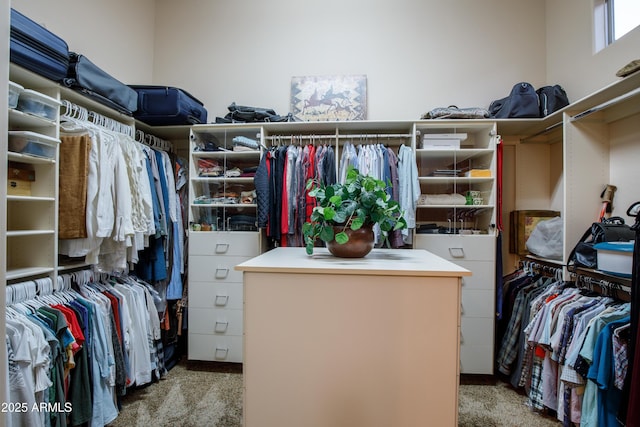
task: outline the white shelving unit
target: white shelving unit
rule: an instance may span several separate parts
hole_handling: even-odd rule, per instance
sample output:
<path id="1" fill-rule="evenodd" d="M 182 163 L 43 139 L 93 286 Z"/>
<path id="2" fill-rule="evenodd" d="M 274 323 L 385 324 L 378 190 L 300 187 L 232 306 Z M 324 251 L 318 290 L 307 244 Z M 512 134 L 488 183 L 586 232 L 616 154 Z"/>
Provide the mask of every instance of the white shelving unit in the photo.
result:
<path id="1" fill-rule="evenodd" d="M 587 228 L 596 221 L 602 204 L 600 194 L 607 184 L 615 185 L 617 189 L 614 197 L 612 215 L 621 216 L 630 224 L 634 219 L 626 217 L 626 209 L 639 198 L 636 184 L 640 178 L 637 160 L 640 155 L 640 73 L 635 73 L 589 96 L 577 101 L 538 123 L 537 127 L 519 131 L 515 149 L 515 209 L 544 209 L 560 211 L 563 219 L 563 256 L 561 260 L 548 260 L 559 265 L 566 265 L 570 252 Z"/>
<path id="2" fill-rule="evenodd" d="M 13 109 L 8 110 L 8 131 L 29 132 L 24 135 L 40 135 L 53 145 L 46 145 L 53 156 L 43 157 L 25 154 L 28 150 L 7 151 L 7 159 L 10 165 L 20 169 L 30 169 L 35 175 L 35 181 L 31 182 L 29 194 L 14 195 L 7 194 L 5 203 L 7 219 L 6 226 L 6 265 L 5 278 L 7 282 L 21 281 L 33 277 L 49 276 L 54 281 L 56 274 L 57 261 L 58 197 L 58 169 L 59 137 L 58 122 L 59 106 L 55 105 L 55 120 Z M 9 79 L 34 93 L 58 100 L 58 95 L 55 83 L 32 73 L 18 71 L 12 67 Z"/>
<path id="3" fill-rule="evenodd" d="M 243 287 L 242 274 L 234 270 L 234 266 L 261 253 L 261 237 L 256 225 L 257 207 L 252 176 L 237 176 L 241 171 L 256 167 L 260 160 L 261 150 L 233 151 L 233 138 L 240 136 L 260 142 L 261 127 L 251 126 L 218 126 L 201 125 L 192 127 L 190 140 L 189 235 L 189 325 L 188 358 L 195 360 L 221 361 L 238 363 L 243 361 Z"/>
<path id="4" fill-rule="evenodd" d="M 190 299 L 189 358 L 201 360 L 242 361 L 242 353 L 238 351 L 237 338 L 242 335 L 237 310 L 241 309 L 242 278 L 231 272 L 235 262 L 263 253 L 267 239 L 263 233 L 248 231 L 244 232 L 229 230 L 227 219 L 236 214 L 255 214 L 258 208 L 253 204 L 221 203 L 216 200 L 216 195 L 227 192 L 250 191 L 253 187 L 253 180 L 220 176 L 202 176 L 198 163 L 212 161 L 209 166 L 217 166 L 220 173 L 239 165 L 257 165 L 263 152 L 231 152 L 233 137 L 242 136 L 257 140 L 264 148 L 286 144 L 320 144 L 332 146 L 335 152 L 336 172 L 339 173 L 340 156 L 345 143 L 381 143 L 397 152 L 401 144 L 414 149 L 421 174 L 419 180 L 424 194 L 432 188 L 439 191 L 456 192 L 479 191 L 484 199 L 482 205 L 462 206 L 418 206 L 418 222 L 446 224 L 447 214 L 453 218 L 465 214 L 468 235 L 459 234 L 458 229 L 450 235 L 416 234 L 413 247 L 428 249 L 471 270 L 475 276 L 464 278 L 463 288 L 461 366 L 463 373 L 492 373 L 495 278 L 496 165 L 495 150 L 497 140 L 495 122 L 483 120 L 471 124 L 465 121 L 321 122 L 208 125 L 197 125 L 192 128 L 190 159 L 190 245 L 189 254 Z M 428 133 L 465 132 L 468 136 L 464 148 L 457 150 L 422 150 L 416 136 Z M 429 172 L 453 164 L 491 170 L 489 177 L 432 177 Z M 451 245 L 464 253 L 461 258 L 448 252 Z M 214 224 L 212 231 L 202 231 L 202 226 Z M 209 150 L 217 146 L 218 151 L 202 151 L 208 144 Z M 471 228 L 479 230 L 482 234 L 472 234 Z M 194 231 L 193 224 L 197 224 L 199 231 Z"/>
<path id="5" fill-rule="evenodd" d="M 457 148 L 420 148 L 421 142 L 417 140 L 416 158 L 422 197 L 417 209 L 416 217 L 418 224 L 430 225 L 415 235 L 414 248 L 426 249 L 473 272 L 472 276 L 462 278 L 460 372 L 470 374 L 492 374 L 495 308 L 496 216 L 496 146 L 499 140 L 494 122 L 470 123 L 457 121 L 446 123 L 423 122 L 416 124 L 416 133 L 422 136 L 431 133 L 453 134 L 464 133 L 466 137 Z M 438 199 L 432 195 L 445 196 L 440 199 L 446 202 L 449 196 L 461 199 L 460 203 L 426 203 Z M 482 176 L 467 176 L 469 170 L 482 170 Z M 479 195 L 475 200 L 462 198 L 469 192 Z"/>

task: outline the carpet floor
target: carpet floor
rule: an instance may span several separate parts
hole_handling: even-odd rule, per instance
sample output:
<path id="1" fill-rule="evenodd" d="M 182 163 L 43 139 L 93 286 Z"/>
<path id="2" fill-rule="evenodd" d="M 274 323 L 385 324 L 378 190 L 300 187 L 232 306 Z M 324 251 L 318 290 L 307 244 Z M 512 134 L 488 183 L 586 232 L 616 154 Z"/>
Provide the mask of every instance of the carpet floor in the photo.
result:
<path id="1" fill-rule="evenodd" d="M 242 368 L 240 364 L 229 364 L 188 362 L 184 361 L 179 363 L 160 381 L 129 391 L 127 396 L 122 400 L 122 409 L 118 417 L 109 427 L 146 427 L 150 426 L 211 427 L 240 427 L 242 423 Z M 459 389 L 459 426 L 488 427 L 506 426 L 513 427 L 556 427 L 561 424 L 554 418 L 531 410 L 526 405 L 526 397 L 499 380 L 476 382 L 463 381 Z"/>

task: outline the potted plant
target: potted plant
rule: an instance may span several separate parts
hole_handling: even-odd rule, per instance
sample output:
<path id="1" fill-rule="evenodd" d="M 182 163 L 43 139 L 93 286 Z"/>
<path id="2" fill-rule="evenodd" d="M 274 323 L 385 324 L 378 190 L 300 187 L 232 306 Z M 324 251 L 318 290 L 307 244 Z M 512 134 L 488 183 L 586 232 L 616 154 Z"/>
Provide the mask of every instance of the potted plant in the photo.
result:
<path id="1" fill-rule="evenodd" d="M 372 229 L 374 225 L 378 224 L 384 241 L 388 243 L 388 232 L 406 228 L 407 224 L 398 202 L 392 199 L 386 190 L 387 186 L 385 182 L 360 173 L 358 169 L 351 167 L 347 170 L 345 184 L 322 185 L 316 180 L 308 180 L 306 187 L 310 196 L 315 199 L 317 204 L 314 208 L 310 217 L 310 221 L 303 225 L 303 234 L 306 251 L 311 256 L 317 239 L 324 241 L 329 249 L 334 255 L 346 257 L 363 257 L 373 248 L 374 236 Z M 361 252 L 350 255 L 341 246 L 346 245 L 350 241 L 363 247 L 363 237 L 369 249 L 361 248 Z"/>

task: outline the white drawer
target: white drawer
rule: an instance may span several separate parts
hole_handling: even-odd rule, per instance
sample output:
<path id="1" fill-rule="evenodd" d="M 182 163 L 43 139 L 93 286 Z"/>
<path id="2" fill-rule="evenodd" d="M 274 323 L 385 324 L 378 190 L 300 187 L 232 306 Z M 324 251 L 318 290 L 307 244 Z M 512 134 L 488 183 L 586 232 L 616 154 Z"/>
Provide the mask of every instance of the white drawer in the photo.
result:
<path id="1" fill-rule="evenodd" d="M 494 338 L 494 317 L 484 318 L 463 316 L 461 319 L 461 337 L 460 339 L 461 345 L 489 345 L 493 348 Z"/>
<path id="2" fill-rule="evenodd" d="M 242 336 L 243 332 L 243 310 L 237 310 L 217 309 L 195 308 L 189 307 L 189 312 L 188 327 L 190 333 L 199 334 L 227 335 Z"/>
<path id="3" fill-rule="evenodd" d="M 423 234 L 416 234 L 414 247 L 417 249 L 425 249 L 441 257 L 451 261 L 470 260 L 482 260 L 491 261 L 495 260 L 496 255 L 495 251 L 496 239 L 495 235 L 445 235 Z"/>
<path id="4" fill-rule="evenodd" d="M 201 282 L 189 281 L 189 308 L 207 308 L 230 309 L 243 309 L 243 284 L 231 282 L 227 283 L 209 282 Z"/>
<path id="5" fill-rule="evenodd" d="M 222 231 L 218 232 L 213 232 L 191 233 L 189 236 L 189 255 L 224 255 L 253 257 L 259 255 L 260 251 L 260 236 L 258 232 L 235 232 Z"/>
<path id="6" fill-rule="evenodd" d="M 488 318 L 493 319 L 495 316 L 495 296 L 493 290 L 464 290 L 462 294 L 461 317 L 465 317 Z"/>
<path id="7" fill-rule="evenodd" d="M 210 282 L 214 281 L 223 282 L 243 282 L 242 272 L 234 269 L 234 267 L 250 258 L 245 256 L 211 256 L 213 255 L 203 256 L 189 256 L 189 280 L 193 281 Z"/>
<path id="8" fill-rule="evenodd" d="M 481 374 L 492 375 L 494 370 L 493 349 L 493 345 L 474 345 L 462 344 L 460 350 L 460 374 Z"/>
<path id="9" fill-rule="evenodd" d="M 469 290 L 489 290 L 493 291 L 495 288 L 495 266 L 493 262 L 483 261 L 453 261 L 458 265 L 471 271 L 473 275 L 462 277 L 462 291 L 463 293 Z"/>
<path id="10" fill-rule="evenodd" d="M 188 343 L 188 356 L 189 360 L 217 361 L 242 363 L 243 359 L 243 336 L 221 336 L 194 334 L 190 332 Z"/>

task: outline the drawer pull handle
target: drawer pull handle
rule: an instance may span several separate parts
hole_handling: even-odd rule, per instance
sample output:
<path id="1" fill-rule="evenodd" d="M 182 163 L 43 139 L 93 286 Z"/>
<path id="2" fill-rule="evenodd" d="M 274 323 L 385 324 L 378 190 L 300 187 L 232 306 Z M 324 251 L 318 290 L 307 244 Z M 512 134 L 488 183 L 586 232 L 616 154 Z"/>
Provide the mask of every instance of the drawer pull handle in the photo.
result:
<path id="1" fill-rule="evenodd" d="M 229 270 L 228 268 L 224 268 L 218 267 L 220 268 L 216 268 L 215 275 L 216 278 L 225 278 L 228 276 Z"/>
<path id="2" fill-rule="evenodd" d="M 217 244 L 216 245 L 215 252 L 218 253 L 225 253 L 227 252 L 229 248 L 229 244 L 227 243 L 219 243 Z"/>
<path id="3" fill-rule="evenodd" d="M 214 355 L 215 359 L 225 359 L 227 358 L 229 349 L 225 347 L 225 348 L 220 347 L 216 347 Z"/>
<path id="4" fill-rule="evenodd" d="M 216 295 L 215 300 L 215 305 L 218 306 L 226 306 L 228 302 L 229 296 L 227 295 Z"/>
<path id="5" fill-rule="evenodd" d="M 214 331 L 218 333 L 227 331 L 229 322 L 227 321 L 216 321 L 215 324 Z"/>
<path id="6" fill-rule="evenodd" d="M 449 248 L 450 255 L 455 258 L 462 258 L 465 256 L 464 249 L 460 247 L 458 248 Z"/>

